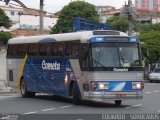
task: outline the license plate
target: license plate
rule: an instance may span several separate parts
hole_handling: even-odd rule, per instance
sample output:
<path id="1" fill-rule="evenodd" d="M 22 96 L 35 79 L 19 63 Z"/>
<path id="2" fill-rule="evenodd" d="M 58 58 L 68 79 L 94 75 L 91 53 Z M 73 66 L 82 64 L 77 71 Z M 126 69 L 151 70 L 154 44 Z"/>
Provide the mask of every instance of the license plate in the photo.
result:
<path id="1" fill-rule="evenodd" d="M 122 98 L 126 96 L 125 94 L 117 94 L 117 98 Z"/>

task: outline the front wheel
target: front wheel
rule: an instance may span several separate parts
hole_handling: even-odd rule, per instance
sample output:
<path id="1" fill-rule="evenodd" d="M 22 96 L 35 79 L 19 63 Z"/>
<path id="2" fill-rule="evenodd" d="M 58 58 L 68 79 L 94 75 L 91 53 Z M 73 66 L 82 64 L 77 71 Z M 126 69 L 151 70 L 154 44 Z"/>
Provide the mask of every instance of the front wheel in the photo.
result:
<path id="1" fill-rule="evenodd" d="M 34 97 L 35 95 L 35 93 L 33 92 L 28 92 L 26 88 L 26 83 L 24 79 L 22 77 L 20 85 L 21 96 L 25 98 L 30 97 Z"/>
<path id="2" fill-rule="evenodd" d="M 121 100 L 115 100 L 115 105 L 120 106 L 122 102 Z"/>
<path id="3" fill-rule="evenodd" d="M 75 105 L 79 105 L 81 101 L 81 100 L 78 89 L 77 85 L 76 85 L 74 82 L 72 91 L 73 95 L 73 102 Z"/>

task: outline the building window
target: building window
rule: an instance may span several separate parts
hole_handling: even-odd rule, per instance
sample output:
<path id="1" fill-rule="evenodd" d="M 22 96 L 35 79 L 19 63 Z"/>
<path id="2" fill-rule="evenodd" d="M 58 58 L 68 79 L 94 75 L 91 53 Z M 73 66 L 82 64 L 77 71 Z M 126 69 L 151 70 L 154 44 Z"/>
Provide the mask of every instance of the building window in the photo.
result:
<path id="1" fill-rule="evenodd" d="M 9 81 L 13 81 L 14 80 L 13 77 L 13 70 L 9 70 Z"/>
<path id="2" fill-rule="evenodd" d="M 13 17 L 15 13 L 12 11 L 11 10 L 11 14 Z"/>

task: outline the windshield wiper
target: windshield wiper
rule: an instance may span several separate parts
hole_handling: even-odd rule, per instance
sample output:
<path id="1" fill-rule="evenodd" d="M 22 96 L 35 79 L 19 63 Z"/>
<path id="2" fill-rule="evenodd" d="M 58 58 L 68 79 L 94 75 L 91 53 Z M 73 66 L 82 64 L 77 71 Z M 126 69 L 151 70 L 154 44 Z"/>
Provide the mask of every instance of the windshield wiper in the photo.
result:
<path id="1" fill-rule="evenodd" d="M 96 65 L 96 68 L 98 63 L 101 67 L 103 67 L 107 68 L 107 67 L 98 61 L 93 58 L 95 57 L 92 57 L 93 60 Z"/>
<path id="2" fill-rule="evenodd" d="M 135 61 L 131 63 L 131 67 L 135 67 L 140 66 L 140 60 L 135 60 Z"/>

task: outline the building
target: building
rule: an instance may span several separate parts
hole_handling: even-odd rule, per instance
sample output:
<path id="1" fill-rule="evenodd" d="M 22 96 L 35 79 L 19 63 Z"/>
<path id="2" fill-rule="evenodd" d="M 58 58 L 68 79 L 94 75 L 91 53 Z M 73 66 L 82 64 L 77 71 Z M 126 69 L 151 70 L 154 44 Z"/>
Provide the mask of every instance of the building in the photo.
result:
<path id="1" fill-rule="evenodd" d="M 40 11 L 36 9 L 28 8 L 23 8 L 11 6 L 0 6 L 0 7 L 13 22 L 13 24 L 11 28 L 10 28 L 11 30 L 22 29 L 26 29 L 33 30 L 37 29 L 38 30 L 40 28 L 39 23 Z M 58 19 L 58 16 L 54 15 L 53 13 L 49 13 L 45 11 L 43 13 L 44 25 L 44 29 L 46 30 L 50 30 L 50 28 L 54 26 L 56 23 Z"/>
<path id="2" fill-rule="evenodd" d="M 11 6 L 0 6 L 0 7 L 4 12 L 5 10 L 6 15 L 14 22 L 12 23 L 16 23 L 19 22 L 20 15 L 18 14 L 24 11 L 23 10 L 22 8 L 18 8 Z"/>
<path id="3" fill-rule="evenodd" d="M 135 0 L 135 5 L 136 9 L 140 12 L 145 12 L 158 13 L 156 12 L 160 13 L 160 0 Z"/>
<path id="4" fill-rule="evenodd" d="M 137 11 L 138 17 L 139 20 L 143 22 L 150 21 L 153 23 L 159 23 L 160 21 L 160 0 L 135 0 L 135 6 Z"/>
<path id="5" fill-rule="evenodd" d="M 100 17 L 100 22 L 105 23 L 107 19 L 113 16 L 119 15 L 120 14 L 120 10 L 115 8 L 116 7 L 108 6 L 96 6 L 96 9 Z"/>

